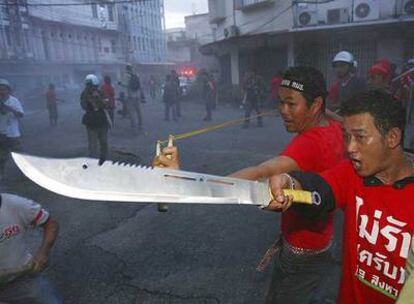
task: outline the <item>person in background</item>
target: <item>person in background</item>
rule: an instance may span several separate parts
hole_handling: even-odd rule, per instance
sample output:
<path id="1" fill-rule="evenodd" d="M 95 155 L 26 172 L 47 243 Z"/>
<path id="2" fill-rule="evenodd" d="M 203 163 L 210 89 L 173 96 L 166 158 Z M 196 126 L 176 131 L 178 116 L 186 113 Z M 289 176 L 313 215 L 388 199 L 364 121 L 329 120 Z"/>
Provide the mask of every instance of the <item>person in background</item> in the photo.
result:
<path id="1" fill-rule="evenodd" d="M 263 91 L 263 82 L 262 77 L 258 75 L 256 70 L 254 69 L 246 74 L 246 78 L 244 82 L 243 89 L 245 93 L 246 97 L 245 112 L 245 120 L 242 128 L 248 128 L 250 123 L 250 117 L 254 109 L 257 115 L 261 115 L 260 107 L 260 99 L 262 95 Z M 257 119 L 258 127 L 263 127 L 263 120 L 261 116 L 258 116 Z"/>
<path id="2" fill-rule="evenodd" d="M 342 104 L 348 100 L 353 96 L 361 92 L 366 89 L 366 84 L 364 80 L 356 76 L 357 62 L 354 57 L 350 52 L 346 51 L 342 51 L 336 54 L 332 62 L 332 66 L 334 69 L 337 77 L 337 81 L 333 83 L 329 90 L 328 99 L 328 108 L 334 112 L 338 111 Z"/>
<path id="3" fill-rule="evenodd" d="M 151 75 L 149 81 L 149 88 L 150 92 L 149 92 L 151 97 L 154 102 L 157 96 L 157 82 L 154 76 L 155 75 Z"/>
<path id="4" fill-rule="evenodd" d="M 99 87 L 99 80 L 94 74 L 88 74 L 85 79 L 85 88 L 81 94 L 80 99 L 80 103 L 82 108 L 85 112 L 82 119 L 82 123 L 86 126 L 88 141 L 88 151 L 90 157 L 98 157 L 98 142 L 100 147 L 99 158 L 99 163 L 101 164 L 106 160 L 108 152 L 108 141 L 107 136 L 110 123 L 105 112 L 107 105 L 105 101 L 103 93 Z"/>
<path id="5" fill-rule="evenodd" d="M 201 98 L 204 102 L 206 111 L 206 115 L 203 120 L 204 121 L 210 121 L 212 120 L 213 98 L 212 100 L 213 89 L 212 85 L 210 81 L 210 77 L 208 73 L 205 69 L 201 69 L 198 74 L 198 81 L 200 85 L 200 92 Z"/>
<path id="6" fill-rule="evenodd" d="M 21 150 L 21 143 L 20 138 L 21 136 L 19 124 L 19 120 L 24 117 L 24 111 L 21 102 L 15 97 L 11 95 L 12 88 L 8 80 L 4 79 L 0 79 L 0 180 L 4 178 L 5 165 L 11 151 L 17 151 Z"/>
<path id="7" fill-rule="evenodd" d="M 181 90 L 179 77 L 176 71 L 175 70 L 171 70 L 171 79 L 173 82 L 175 86 L 177 92 L 176 95 L 177 97 L 175 101 L 176 115 L 177 119 L 181 117 L 181 100 L 182 92 Z"/>
<path id="8" fill-rule="evenodd" d="M 390 64 L 377 63 L 370 67 L 370 68 L 368 72 L 369 77 L 368 80 L 368 88 L 371 89 L 380 89 L 390 93 L 390 82 L 391 68 Z"/>
<path id="9" fill-rule="evenodd" d="M 164 120 L 169 122 L 170 118 L 170 110 L 172 113 L 172 119 L 177 122 L 176 102 L 178 97 L 178 93 L 176 88 L 176 84 L 171 74 L 167 74 L 166 77 L 164 88 L 163 97 L 163 101 L 165 105 L 165 115 Z"/>
<path id="10" fill-rule="evenodd" d="M 282 80 L 282 76 L 283 74 L 280 70 L 278 73 L 274 74 L 274 75 L 271 80 L 270 91 L 271 104 L 271 108 L 275 108 L 278 107 L 279 103 L 279 88 Z"/>
<path id="11" fill-rule="evenodd" d="M 37 203 L 22 197 L 5 193 L 0 194 L 0 303 L 21 304 L 31 303 L 42 304 L 59 304 L 63 302 L 49 281 L 42 273 L 48 265 L 51 251 L 57 238 L 59 227 L 57 221 L 53 219 L 51 215 Z M 28 250 L 28 230 L 43 230 L 42 242 L 33 255 Z"/>
<path id="12" fill-rule="evenodd" d="M 56 93 L 54 84 L 49 84 L 48 90 L 46 94 L 46 104 L 49 116 L 50 126 L 56 126 L 57 124 L 58 114 Z"/>
<path id="13" fill-rule="evenodd" d="M 115 101 L 115 91 L 111 83 L 111 79 L 110 76 L 106 75 L 105 77 L 104 75 L 104 84 L 102 85 L 102 89 L 107 107 L 107 111 L 111 119 L 112 125 L 114 124 Z"/>

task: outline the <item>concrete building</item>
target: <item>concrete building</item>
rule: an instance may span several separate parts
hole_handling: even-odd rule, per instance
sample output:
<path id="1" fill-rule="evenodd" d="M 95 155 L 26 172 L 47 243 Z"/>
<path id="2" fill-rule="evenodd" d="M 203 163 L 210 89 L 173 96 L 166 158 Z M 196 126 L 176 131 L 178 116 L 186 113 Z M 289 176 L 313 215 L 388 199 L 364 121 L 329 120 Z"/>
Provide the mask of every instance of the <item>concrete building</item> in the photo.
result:
<path id="1" fill-rule="evenodd" d="M 120 15 L 119 13 L 120 28 L 123 44 L 126 48 L 125 51 L 125 61 L 141 64 L 148 64 L 165 63 L 167 54 L 166 45 L 164 34 L 165 25 L 164 18 L 164 9 L 163 0 L 152 0 L 150 1 L 138 1 L 130 3 L 119 4 Z"/>
<path id="2" fill-rule="evenodd" d="M 333 78 L 331 60 L 337 51 L 348 50 L 354 53 L 359 63 L 359 73 L 365 77 L 368 68 L 376 59 L 386 57 L 398 65 L 414 55 L 414 0 L 356 0 L 310 1 L 252 0 L 209 0 L 210 23 L 215 27 L 214 42 L 202 46 L 201 51 L 206 54 L 213 54 L 220 59 L 222 79 L 229 84 L 238 85 L 246 70 L 250 68 L 257 68 L 267 80 L 276 72 L 294 64 L 306 64 L 315 66 L 325 73 L 330 81 Z"/>
<path id="3" fill-rule="evenodd" d="M 126 62 L 138 65 L 154 65 L 163 63 L 166 59 L 166 45 L 163 33 L 163 0 L 143 1 L 127 3 L 112 3 L 99 4 L 82 0 L 76 0 L 64 5 L 56 5 L 56 1 L 50 0 L 32 0 L 28 2 L 7 0 L 5 5 L 1 6 L 0 21 L 0 62 L 1 76 L 9 79 L 12 83 L 17 84 L 18 93 L 33 96 L 32 90 L 44 91 L 48 83 L 52 82 L 59 86 L 72 87 L 80 87 L 85 76 L 89 73 L 95 73 L 101 76 L 107 74 L 113 77 L 115 81 L 119 78 Z"/>
<path id="4" fill-rule="evenodd" d="M 210 43 L 214 41 L 212 28 L 209 22 L 209 14 L 192 14 L 194 15 L 185 16 L 185 28 L 178 28 L 166 30 L 168 50 L 169 55 L 168 56 L 170 61 L 176 63 L 178 70 L 189 70 L 195 73 L 197 69 L 205 68 L 209 70 L 218 70 L 218 60 L 213 56 L 207 56 L 202 54 L 199 50 L 202 45 Z"/>

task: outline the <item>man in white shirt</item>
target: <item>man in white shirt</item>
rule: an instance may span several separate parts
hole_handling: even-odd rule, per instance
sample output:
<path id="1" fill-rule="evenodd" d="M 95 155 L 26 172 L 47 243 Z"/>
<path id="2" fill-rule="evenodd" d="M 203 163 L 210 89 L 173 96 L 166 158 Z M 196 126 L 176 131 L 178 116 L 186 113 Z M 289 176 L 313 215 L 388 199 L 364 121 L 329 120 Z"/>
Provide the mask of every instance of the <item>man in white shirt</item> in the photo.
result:
<path id="1" fill-rule="evenodd" d="M 41 273 L 44 270 L 48 263 L 50 253 L 58 234 L 58 223 L 50 216 L 48 212 L 37 203 L 22 197 L 5 193 L 0 194 L 0 303 L 18 304 L 25 303 L 52 304 L 58 304 L 62 303 L 60 298 L 50 283 Z M 30 229 L 43 229 L 43 238 L 41 244 L 33 255 L 27 249 L 26 231 Z"/>
<path id="2" fill-rule="evenodd" d="M 10 151 L 15 151 L 20 149 L 20 137 L 21 135 L 19 127 L 19 119 L 24 116 L 24 111 L 21 102 L 15 97 L 11 95 L 11 84 L 5 79 L 0 79 L 0 179 L 4 174 L 5 165 Z"/>

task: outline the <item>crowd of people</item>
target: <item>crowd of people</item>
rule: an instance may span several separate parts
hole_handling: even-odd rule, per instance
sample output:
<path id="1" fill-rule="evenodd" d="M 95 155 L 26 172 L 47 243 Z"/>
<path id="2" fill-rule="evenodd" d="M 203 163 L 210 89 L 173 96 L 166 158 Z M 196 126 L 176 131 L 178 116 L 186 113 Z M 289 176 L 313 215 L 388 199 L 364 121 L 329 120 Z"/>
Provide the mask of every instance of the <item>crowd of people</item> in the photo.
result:
<path id="1" fill-rule="evenodd" d="M 345 213 L 342 279 L 337 303 L 410 303 L 414 298 L 413 266 L 414 262 L 414 208 L 410 204 L 414 199 L 414 166 L 403 150 L 403 135 L 412 96 L 414 60 L 409 60 L 400 74 L 396 75 L 396 69 L 388 59 L 380 59 L 369 69 L 367 81 L 356 76 L 357 62 L 350 52 L 342 51 L 335 56 L 331 64 L 338 78 L 328 90 L 324 74 L 312 67 L 296 66 L 277 73 L 271 82 L 271 97 L 273 105 L 277 106 L 287 131 L 296 135 L 278 156 L 255 166 L 244 168 L 229 175 L 236 178 L 251 180 L 269 179 L 272 198 L 266 210 L 281 212 L 281 234 L 264 255 L 257 268 L 262 272 L 272 259 L 276 259 L 266 303 L 317 303 L 324 294 L 322 283 L 330 276 L 326 271 L 331 263 L 334 211 L 341 208 Z M 0 197 L 0 302 L 13 303 L 63 303 L 51 284 L 41 272 L 47 265 L 50 253 L 58 234 L 58 222 L 37 203 L 18 196 L 2 193 Z M 87 131 L 89 156 L 97 158 L 101 164 L 108 158 L 108 130 L 115 124 L 116 94 L 110 76 L 104 76 L 102 86 L 97 75 L 90 74 L 85 77 L 84 88 L 80 95 L 80 105 L 84 112 L 82 122 Z M 19 121 L 25 114 L 19 99 L 11 95 L 12 87 L 7 80 L 0 78 L 0 173 L 4 174 L 4 166 L 11 151 L 20 151 Z M 136 131 L 143 127 L 141 104 L 146 102 L 140 78 L 132 66 L 126 65 L 124 79 L 117 84 L 125 91 L 120 96 L 123 108 L 120 113 L 125 117 L 130 117 L 132 130 Z M 256 111 L 258 127 L 264 126 L 259 103 L 264 93 L 263 78 L 253 69 L 247 73 L 242 85 L 245 114 L 243 127 L 248 129 L 252 112 Z M 162 92 L 165 120 L 177 120 L 182 116 L 180 102 L 182 93 L 178 73 L 172 71 L 166 75 Z M 205 104 L 205 121 L 211 121 L 217 93 L 217 86 L 213 76 L 203 69 L 198 72 L 199 95 Z M 321 204 L 309 206 L 294 204 L 293 197 L 284 195 L 283 189 L 316 191 L 321 197 Z M 181 167 L 177 147 L 167 147 L 153 160 L 153 165 L 177 169 Z M 46 103 L 51 126 L 58 124 L 58 99 L 54 85 L 50 84 L 46 94 Z M 43 229 L 42 242 L 33 255 L 27 251 L 24 236 L 29 229 Z M 151 77 L 149 82 L 150 96 L 154 100 L 158 93 L 156 77 Z M 341 116 L 330 115 L 336 112 Z"/>

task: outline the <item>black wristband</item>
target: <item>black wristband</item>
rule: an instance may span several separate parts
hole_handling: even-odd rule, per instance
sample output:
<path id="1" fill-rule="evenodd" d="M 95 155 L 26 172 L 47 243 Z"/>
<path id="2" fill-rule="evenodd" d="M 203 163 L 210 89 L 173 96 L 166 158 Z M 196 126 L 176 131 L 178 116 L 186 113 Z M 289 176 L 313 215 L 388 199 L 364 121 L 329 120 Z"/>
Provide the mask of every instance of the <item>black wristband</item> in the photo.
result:
<path id="1" fill-rule="evenodd" d="M 292 177 L 299 181 L 301 185 L 303 190 L 314 191 L 318 192 L 321 198 L 321 205 L 311 205 L 311 206 L 300 204 L 293 204 L 293 209 L 305 217 L 312 220 L 317 220 L 326 218 L 329 212 L 333 211 L 335 208 L 335 198 L 331 188 L 327 182 L 318 174 L 307 172 L 295 171 L 289 173 Z"/>

